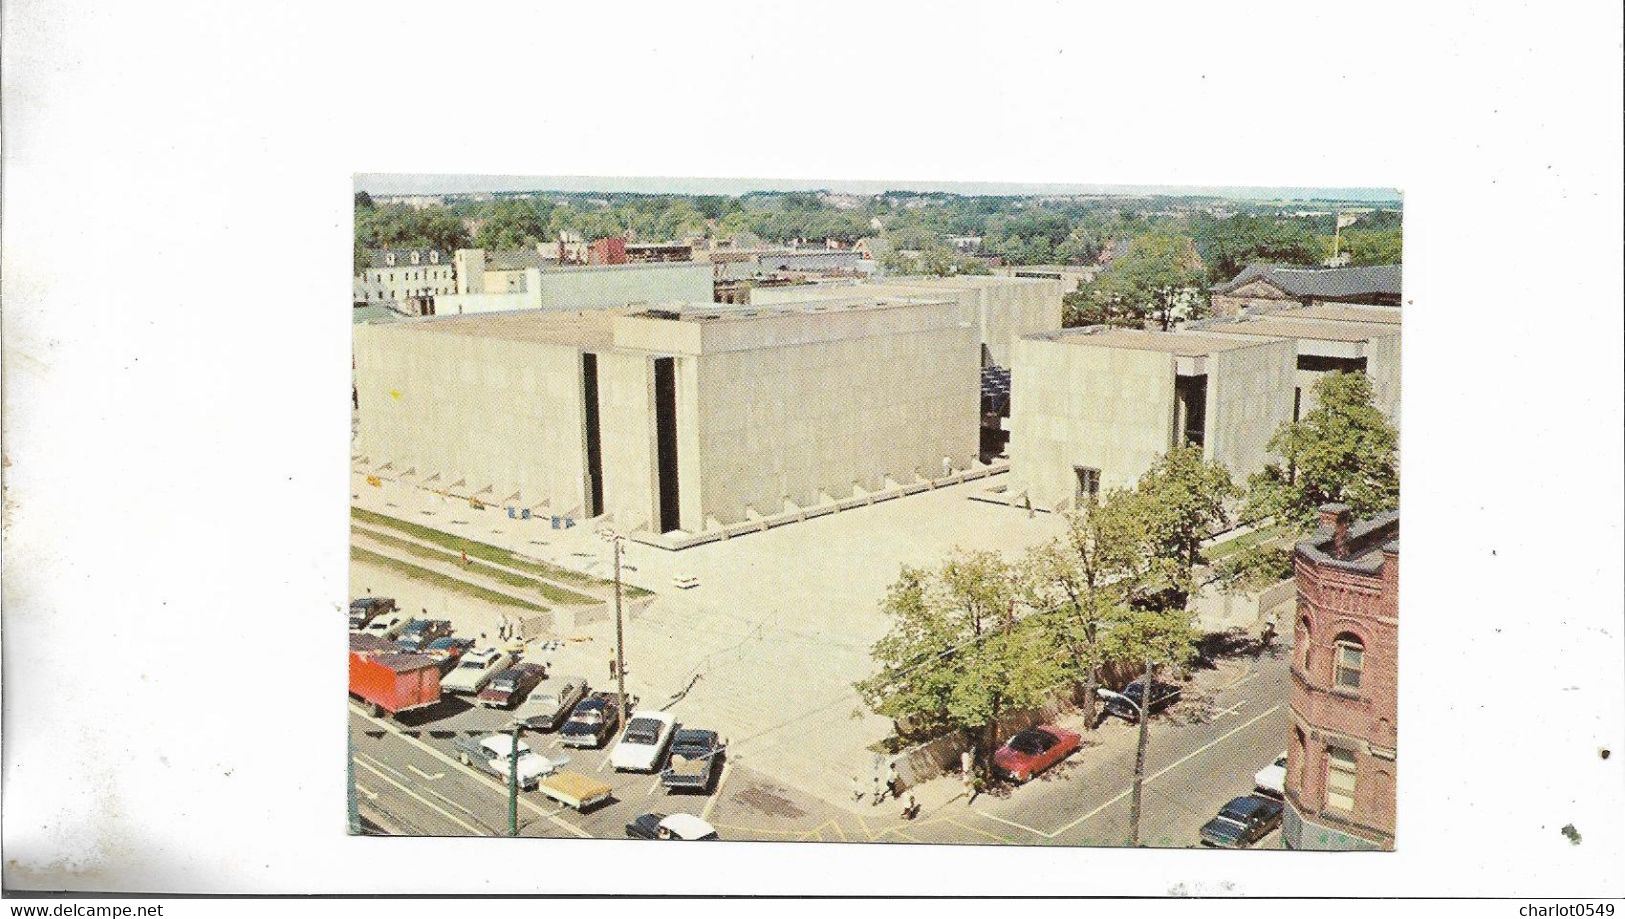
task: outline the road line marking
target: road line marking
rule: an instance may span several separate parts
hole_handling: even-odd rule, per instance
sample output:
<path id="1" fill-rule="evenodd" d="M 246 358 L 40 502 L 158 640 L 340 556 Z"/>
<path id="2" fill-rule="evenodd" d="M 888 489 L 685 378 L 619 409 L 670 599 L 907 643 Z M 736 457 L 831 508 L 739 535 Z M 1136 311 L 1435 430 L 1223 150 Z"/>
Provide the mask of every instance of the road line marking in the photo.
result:
<path id="1" fill-rule="evenodd" d="M 444 777 L 444 772 L 436 773 L 432 775 L 425 772 L 412 764 L 407 764 L 407 768 L 425 780 L 432 780 L 439 779 Z"/>
<path id="2" fill-rule="evenodd" d="M 1260 675 L 1260 671 L 1254 670 L 1245 676 L 1221 689 L 1224 691 L 1237 688 Z"/>
<path id="3" fill-rule="evenodd" d="M 358 782 L 355 783 L 355 788 L 371 800 L 375 800 L 380 796 L 376 793 Z"/>
<path id="4" fill-rule="evenodd" d="M 429 788 L 424 788 L 423 791 L 433 796 L 454 808 L 466 814 L 470 817 L 479 820 L 478 815 L 462 805 L 440 794 Z"/>
<path id="5" fill-rule="evenodd" d="M 1053 838 L 1053 836 L 1035 828 L 988 813 L 979 810 L 975 812 L 980 816 L 1020 829 L 1027 831 L 1044 838 Z"/>
<path id="6" fill-rule="evenodd" d="M 405 785 L 395 780 L 366 762 L 362 762 L 357 764 L 362 768 L 372 772 L 384 781 L 396 787 L 407 795 L 450 821 L 476 835 L 481 836 L 490 835 L 486 830 L 475 827 L 453 814 L 414 792 Z"/>
<path id="7" fill-rule="evenodd" d="M 721 796 L 722 788 L 728 777 L 731 767 L 731 762 L 725 758 L 723 768 L 712 794 L 699 815 L 702 820 L 708 820 L 710 813 Z"/>
<path id="8" fill-rule="evenodd" d="M 990 833 L 986 831 L 960 822 L 955 818 L 944 818 L 944 820 L 948 823 L 966 830 L 980 834 L 1007 844 L 1014 844 L 1013 840 L 1005 837 Z"/>
<path id="9" fill-rule="evenodd" d="M 1218 710 L 1215 713 L 1212 720 L 1217 720 L 1227 715 L 1239 714 L 1239 709 L 1247 704 L 1249 700 L 1242 700 L 1226 708 Z"/>
<path id="10" fill-rule="evenodd" d="M 848 842 L 850 841 L 835 819 L 831 819 L 828 824 L 841 842 Z"/>
<path id="11" fill-rule="evenodd" d="M 452 767 L 456 771 L 466 773 L 474 779 L 506 796 L 507 789 L 493 778 L 468 767 L 417 738 L 406 735 L 395 726 L 356 708 L 352 704 L 351 709 L 353 714 L 376 725 Z M 521 805 L 580 838 L 592 838 L 589 833 L 572 823 L 546 811 L 521 795 L 517 800 Z"/>
<path id="12" fill-rule="evenodd" d="M 1245 722 L 1144 779 L 1144 783 L 1148 784 L 1187 761 L 1279 710 L 1282 706 L 1279 704 Z M 1127 797 L 1132 793 L 1132 785 L 1118 795 L 1082 816 L 1049 834 L 1040 834 L 1049 839 L 1053 839 Z"/>
<path id="13" fill-rule="evenodd" d="M 646 795 L 646 797 L 652 797 L 660 786 L 661 782 L 659 774 L 657 773 L 651 783 L 649 790 Z"/>
<path id="14" fill-rule="evenodd" d="M 383 769 L 389 772 L 401 780 L 406 780 L 407 776 L 403 773 L 373 756 L 365 752 L 357 751 L 356 755 L 370 762 L 375 766 Z"/>

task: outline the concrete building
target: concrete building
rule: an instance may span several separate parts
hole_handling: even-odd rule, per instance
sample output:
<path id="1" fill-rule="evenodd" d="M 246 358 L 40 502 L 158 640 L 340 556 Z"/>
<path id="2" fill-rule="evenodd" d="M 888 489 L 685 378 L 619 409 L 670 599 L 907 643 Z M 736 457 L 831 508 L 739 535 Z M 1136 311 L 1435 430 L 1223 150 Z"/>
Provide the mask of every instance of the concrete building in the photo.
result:
<path id="1" fill-rule="evenodd" d="M 991 269 L 995 275 L 1022 278 L 1039 278 L 1063 281 L 1063 292 L 1068 293 L 1078 290 L 1080 285 L 1092 282 L 1102 269 L 1099 265 L 1021 265 L 1019 266 L 1002 266 Z"/>
<path id="2" fill-rule="evenodd" d="M 1297 351 L 1291 340 L 1166 333 L 1095 326 L 1026 336 L 1016 340 L 1009 381 L 1011 474 L 1006 493 L 1014 500 L 1044 509 L 1066 509 L 1110 489 L 1130 487 L 1167 450 L 1185 444 L 1201 445 L 1205 459 L 1223 464 L 1240 480 L 1263 467 L 1269 438 L 1290 417 Z"/>
<path id="3" fill-rule="evenodd" d="M 382 307 L 392 312 L 419 315 L 432 313 L 435 297 L 456 292 L 456 284 L 452 263 L 440 251 L 431 249 L 387 249 L 367 251 L 366 265 L 353 277 L 353 304 L 369 307 Z"/>
<path id="4" fill-rule="evenodd" d="M 1211 292 L 1212 313 L 1216 316 L 1233 316 L 1252 309 L 1273 309 L 1297 303 L 1306 306 L 1335 303 L 1398 307 L 1401 301 L 1402 266 L 1396 265 L 1326 268 L 1268 265 L 1250 265 L 1230 281 L 1216 287 Z"/>
<path id="5" fill-rule="evenodd" d="M 564 261 L 562 243 L 539 243 L 534 250 L 506 250 L 460 249 L 453 254 L 453 265 L 456 271 L 456 294 L 510 293 L 524 291 L 526 287 L 526 271 L 556 267 Z"/>
<path id="6" fill-rule="evenodd" d="M 1290 695 L 1291 725 L 1288 730 L 1283 841 L 1288 848 L 1321 850 L 1392 849 L 1394 844 L 1397 767 L 1397 652 L 1399 553 L 1399 516 L 1397 511 L 1354 524 L 1343 505 L 1322 507 L 1318 533 L 1296 545 L 1294 560 L 1298 597 Z"/>
<path id="7" fill-rule="evenodd" d="M 439 297 L 436 312 L 440 316 L 529 310 L 568 311 L 671 301 L 708 303 L 713 295 L 710 265 L 699 263 L 653 263 L 591 266 L 566 266 L 542 265 L 498 272 L 503 275 L 502 289 L 490 290 L 493 271 L 486 270 L 486 280 L 468 284 L 476 290 Z"/>
<path id="8" fill-rule="evenodd" d="M 1327 305 L 1260 311 L 1233 318 L 1207 320 L 1186 324 L 1185 331 L 1228 337 L 1283 338 L 1295 341 L 1297 352 L 1297 375 L 1291 419 L 1295 420 L 1315 407 L 1313 387 L 1318 378 L 1330 372 L 1363 372 L 1371 379 L 1375 404 L 1397 426 L 1400 419 L 1401 351 L 1400 311 L 1396 308 Z"/>
<path id="9" fill-rule="evenodd" d="M 974 476 L 978 423 L 978 340 L 956 300 L 870 299 L 735 310 L 712 305 L 434 318 L 357 328 L 355 350 L 360 421 L 357 448 L 373 471 L 492 503 L 585 517 L 608 514 L 615 526 L 645 541 L 674 548 L 833 511 L 885 495 Z"/>
<path id="10" fill-rule="evenodd" d="M 751 301 L 755 306 L 790 302 L 845 299 L 853 296 L 955 298 L 977 326 L 984 365 L 1009 367 L 1015 341 L 1023 335 L 1060 329 L 1063 291 L 1061 281 L 981 275 L 966 275 L 949 277 L 898 277 L 881 280 L 853 280 L 816 285 L 752 289 Z"/>

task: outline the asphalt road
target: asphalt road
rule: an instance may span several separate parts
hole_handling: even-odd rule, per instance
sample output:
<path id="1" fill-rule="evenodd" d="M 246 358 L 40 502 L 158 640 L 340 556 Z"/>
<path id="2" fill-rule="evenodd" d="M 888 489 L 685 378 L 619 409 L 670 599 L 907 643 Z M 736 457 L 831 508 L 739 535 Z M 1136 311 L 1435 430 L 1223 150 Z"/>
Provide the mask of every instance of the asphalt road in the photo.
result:
<path id="1" fill-rule="evenodd" d="M 543 755 L 571 758 L 565 769 L 597 777 L 615 788 L 614 800 L 583 815 L 562 807 L 534 792 L 520 792 L 521 836 L 624 838 L 624 824 L 643 812 L 688 812 L 710 820 L 726 840 L 1054 845 L 1123 845 L 1127 842 L 1136 728 L 1114 720 L 1085 735 L 1085 746 L 1063 763 L 1020 788 L 1002 788 L 967 803 L 963 796 L 932 807 L 913 820 L 903 820 L 894 801 L 877 806 L 839 807 L 776 781 L 739 755 L 729 759 L 710 794 L 667 794 L 654 774 L 618 773 L 608 767 L 607 750 L 564 749 L 552 734 L 527 733 L 526 742 Z M 1288 661 L 1283 653 L 1249 662 L 1207 697 L 1191 698 L 1152 721 L 1141 835 L 1146 846 L 1195 846 L 1199 827 L 1232 797 L 1251 792 L 1253 773 L 1279 755 L 1286 741 Z M 352 706 L 351 721 L 358 803 L 365 817 L 390 832 L 431 835 L 503 835 L 507 825 L 507 791 L 501 778 L 458 763 L 452 742 L 460 735 L 478 736 L 502 728 L 510 715 L 454 699 L 427 713 L 405 716 L 404 722 L 372 718 Z M 1259 844 L 1266 848 L 1279 846 L 1276 832 Z"/>

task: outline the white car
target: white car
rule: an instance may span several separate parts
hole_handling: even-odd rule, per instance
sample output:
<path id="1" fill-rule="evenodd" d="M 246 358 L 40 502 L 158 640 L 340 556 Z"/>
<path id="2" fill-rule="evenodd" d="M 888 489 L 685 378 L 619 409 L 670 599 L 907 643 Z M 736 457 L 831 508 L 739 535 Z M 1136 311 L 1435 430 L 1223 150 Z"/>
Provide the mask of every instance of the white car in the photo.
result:
<path id="1" fill-rule="evenodd" d="M 403 614 L 398 612 L 387 612 L 379 615 L 373 619 L 361 630 L 360 634 L 372 635 L 383 639 L 390 640 L 397 638 L 411 620 Z"/>
<path id="2" fill-rule="evenodd" d="M 1255 788 L 1277 797 L 1284 797 L 1284 783 L 1287 765 L 1287 753 L 1283 752 L 1280 756 L 1271 763 L 1255 773 Z"/>
<path id="3" fill-rule="evenodd" d="M 518 786 L 528 789 L 534 787 L 542 778 L 557 772 L 569 759 L 555 760 L 537 753 L 521 740 L 516 741 L 510 734 L 491 734 L 473 743 L 459 742 L 457 746 L 460 760 L 466 765 L 478 765 L 506 780 L 509 774 L 516 743 L 518 756 L 517 768 Z"/>
<path id="4" fill-rule="evenodd" d="M 441 679 L 442 692 L 469 694 L 478 694 L 495 675 L 508 667 L 514 660 L 514 654 L 496 648 L 487 648 L 465 654 L 457 666 Z"/>
<path id="5" fill-rule="evenodd" d="M 615 770 L 653 772 L 659 769 L 665 752 L 675 731 L 675 717 L 668 713 L 655 711 L 641 713 L 631 718 L 618 742 L 611 752 L 609 761 Z"/>

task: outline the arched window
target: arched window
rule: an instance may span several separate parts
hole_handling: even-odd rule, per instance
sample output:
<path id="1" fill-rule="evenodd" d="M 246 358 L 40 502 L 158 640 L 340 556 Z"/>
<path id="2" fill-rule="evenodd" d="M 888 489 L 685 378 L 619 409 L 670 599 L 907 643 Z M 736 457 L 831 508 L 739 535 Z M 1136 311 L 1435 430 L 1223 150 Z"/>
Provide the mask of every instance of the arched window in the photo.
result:
<path id="1" fill-rule="evenodd" d="M 1334 688 L 1359 691 L 1363 669 L 1364 649 L 1363 642 L 1353 633 L 1343 633 L 1337 636 L 1334 664 Z"/>

